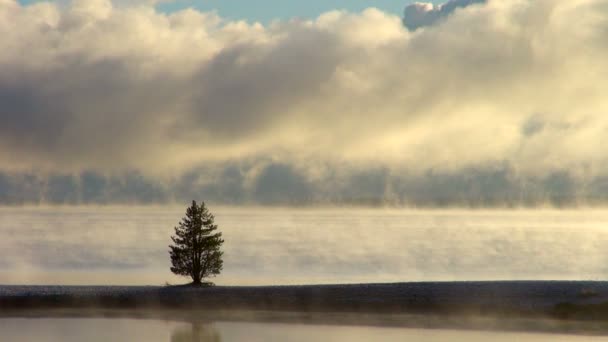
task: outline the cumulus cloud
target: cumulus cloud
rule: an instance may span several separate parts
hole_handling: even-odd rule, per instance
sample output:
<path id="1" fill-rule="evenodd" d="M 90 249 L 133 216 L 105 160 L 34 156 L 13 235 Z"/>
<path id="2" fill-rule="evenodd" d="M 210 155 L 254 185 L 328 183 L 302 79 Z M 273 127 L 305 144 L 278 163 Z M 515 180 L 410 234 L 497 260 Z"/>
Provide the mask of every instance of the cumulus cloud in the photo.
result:
<path id="1" fill-rule="evenodd" d="M 606 89 L 608 8 L 605 0 L 581 0 L 574 2 L 543 0 L 491 1 L 466 7 L 475 1 L 452 1 L 440 6 L 416 4 L 409 9 L 420 15 L 420 24 L 406 18 L 407 25 L 430 25 L 440 16 L 442 22 L 413 32 L 405 28 L 399 17 L 371 8 L 360 13 L 328 12 L 313 20 L 277 21 L 267 26 L 223 19 L 215 14 L 189 9 L 170 14 L 160 13 L 145 1 L 116 6 L 107 0 L 75 1 L 65 7 L 45 2 L 24 6 L 13 0 L 0 0 L 0 131 L 0 194 L 4 202 L 52 201 L 61 203 L 155 201 L 204 195 L 230 202 L 290 203 L 295 202 L 393 201 L 408 203 L 465 202 L 480 198 L 495 202 L 591 197 L 607 174 L 608 151 L 602 148 L 608 129 Z"/>
<path id="2" fill-rule="evenodd" d="M 484 3 L 488 0 L 450 0 L 444 4 L 436 5 L 432 3 L 424 2 L 416 2 L 405 7 L 403 22 L 406 27 L 411 30 L 415 30 L 421 27 L 429 26 L 434 24 L 439 20 L 446 17 L 455 11 L 456 9 L 479 3 Z"/>

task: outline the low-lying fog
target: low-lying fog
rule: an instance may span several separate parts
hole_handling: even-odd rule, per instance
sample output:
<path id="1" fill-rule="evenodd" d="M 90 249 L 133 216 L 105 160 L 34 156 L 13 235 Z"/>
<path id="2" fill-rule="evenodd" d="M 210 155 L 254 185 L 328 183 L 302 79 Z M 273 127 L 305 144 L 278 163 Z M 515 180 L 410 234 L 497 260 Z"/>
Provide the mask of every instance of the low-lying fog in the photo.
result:
<path id="1" fill-rule="evenodd" d="M 211 206 L 226 241 L 224 271 L 215 281 L 219 284 L 235 285 L 454 280 L 569 279 L 599 280 L 608 277 L 608 210 L 528 210 L 494 211 L 443 210 L 429 211 L 373 209 L 300 209 L 244 208 L 219 208 Z M 188 281 L 173 276 L 169 270 L 168 247 L 173 228 L 183 215 L 185 207 L 104 207 L 0 208 L 0 284 L 136 284 L 157 285 Z"/>

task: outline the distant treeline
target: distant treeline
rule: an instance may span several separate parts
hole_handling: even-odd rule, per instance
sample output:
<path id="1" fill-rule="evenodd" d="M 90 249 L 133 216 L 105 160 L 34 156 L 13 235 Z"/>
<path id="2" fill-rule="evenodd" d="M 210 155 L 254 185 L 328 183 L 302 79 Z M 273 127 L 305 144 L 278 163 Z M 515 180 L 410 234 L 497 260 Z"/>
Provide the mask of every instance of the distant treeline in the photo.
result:
<path id="1" fill-rule="evenodd" d="M 230 164 L 204 168 L 198 168 L 174 178 L 149 177 L 138 171 L 108 174 L 91 171 L 75 173 L 62 173 L 40 174 L 32 172 L 0 172 L 0 204 L 9 205 L 34 204 L 157 204 L 188 201 L 194 198 L 204 198 L 212 203 L 242 205 L 248 204 L 297 206 L 302 205 L 350 205 L 432 207 L 527 207 L 550 206 L 560 207 L 583 206 L 599 206 L 608 203 L 608 176 L 597 176 L 588 179 L 574 176 L 566 171 L 555 171 L 542 176 L 528 176 L 519 174 L 507 166 L 482 169 L 473 168 L 451 172 L 398 172 L 385 168 L 379 168 L 359 170 L 353 168 L 326 172 L 320 176 L 287 164 L 269 162 L 262 166 Z"/>

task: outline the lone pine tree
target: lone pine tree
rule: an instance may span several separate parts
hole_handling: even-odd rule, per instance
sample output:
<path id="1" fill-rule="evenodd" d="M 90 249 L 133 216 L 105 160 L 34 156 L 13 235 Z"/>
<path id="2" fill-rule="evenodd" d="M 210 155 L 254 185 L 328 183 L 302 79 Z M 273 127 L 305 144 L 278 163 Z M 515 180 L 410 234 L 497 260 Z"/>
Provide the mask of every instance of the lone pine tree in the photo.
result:
<path id="1" fill-rule="evenodd" d="M 223 252 L 219 249 L 224 241 L 220 232 L 215 232 L 219 226 L 214 224 L 214 217 L 209 211 L 203 202 L 198 206 L 196 201 L 192 201 L 192 205 L 186 210 L 186 217 L 182 218 L 175 230 L 175 235 L 171 237 L 174 245 L 169 246 L 172 265 L 171 270 L 175 274 L 192 278 L 193 284 L 198 285 L 202 284 L 202 279 L 214 276 L 220 273 L 223 267 Z"/>

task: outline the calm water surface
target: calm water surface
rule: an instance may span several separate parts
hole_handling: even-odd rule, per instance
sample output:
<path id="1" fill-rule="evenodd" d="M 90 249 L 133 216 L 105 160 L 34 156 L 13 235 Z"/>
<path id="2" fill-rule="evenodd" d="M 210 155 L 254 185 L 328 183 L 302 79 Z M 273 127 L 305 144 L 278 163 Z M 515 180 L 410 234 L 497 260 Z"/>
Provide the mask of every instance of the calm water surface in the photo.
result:
<path id="1" fill-rule="evenodd" d="M 225 265 L 223 274 L 214 281 L 220 284 L 275 284 L 457 280 L 571 279 L 592 280 L 608 278 L 608 210 L 569 210 L 468 211 L 464 210 L 430 211 L 372 209 L 287 209 L 225 208 L 211 207 L 225 239 Z M 183 215 L 184 207 L 79 207 L 75 208 L 0 208 L 0 284 L 156 284 L 185 282 L 169 273 L 168 247 L 173 228 Z"/>
<path id="2" fill-rule="evenodd" d="M 150 321 L 126 319 L 0 319 L 0 332 L 3 341 L 24 342 L 36 341 L 47 342 L 77 342 L 84 341 L 93 342 L 120 341 L 171 342 L 221 342 L 242 341 L 257 342 L 284 341 L 297 342 L 322 341 L 349 342 L 390 341 L 419 341 L 430 342 L 449 341 L 484 342 L 488 341 L 497 342 L 533 342 L 548 341 L 557 342 L 608 341 L 606 337 L 575 336 L 542 334 L 478 332 L 441 330 L 424 330 L 389 328 L 330 326 L 286 324 L 252 323 L 230 323 L 220 322 L 208 324 L 191 324 L 160 321 Z"/>

